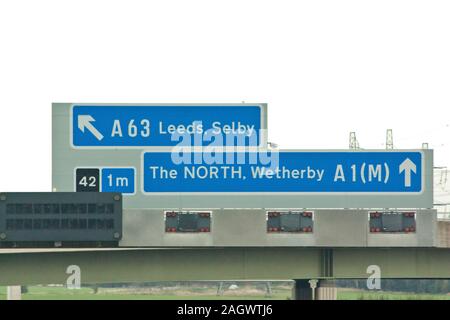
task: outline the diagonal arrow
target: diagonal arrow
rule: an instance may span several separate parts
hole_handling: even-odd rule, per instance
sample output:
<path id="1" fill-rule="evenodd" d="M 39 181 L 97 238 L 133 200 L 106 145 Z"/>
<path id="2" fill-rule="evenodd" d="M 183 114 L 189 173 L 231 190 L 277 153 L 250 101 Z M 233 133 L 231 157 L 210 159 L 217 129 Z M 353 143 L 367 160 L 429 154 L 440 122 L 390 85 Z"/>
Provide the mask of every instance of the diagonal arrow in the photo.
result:
<path id="1" fill-rule="evenodd" d="M 416 173 L 416 165 L 408 158 L 407 158 L 400 164 L 399 169 L 399 173 L 400 173 L 404 172 L 404 181 L 405 187 L 411 187 L 411 171 L 415 173 Z"/>
<path id="2" fill-rule="evenodd" d="M 86 129 L 92 133 L 98 140 L 102 140 L 104 137 L 91 123 L 96 121 L 95 120 L 92 116 L 88 115 L 78 115 L 78 128 L 84 133 Z"/>

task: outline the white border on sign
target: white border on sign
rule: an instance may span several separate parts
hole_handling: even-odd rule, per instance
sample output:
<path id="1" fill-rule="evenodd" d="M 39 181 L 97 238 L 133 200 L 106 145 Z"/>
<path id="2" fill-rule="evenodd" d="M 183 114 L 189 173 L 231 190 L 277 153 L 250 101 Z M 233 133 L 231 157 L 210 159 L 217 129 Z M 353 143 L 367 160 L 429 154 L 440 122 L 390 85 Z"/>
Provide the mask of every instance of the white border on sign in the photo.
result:
<path id="1" fill-rule="evenodd" d="M 265 148 L 268 142 L 267 135 L 268 137 L 267 118 L 267 104 L 262 103 L 228 104 L 213 104 L 215 103 L 207 104 L 203 103 L 195 104 L 196 103 L 188 104 L 165 103 L 157 104 L 151 104 L 107 103 L 72 103 L 69 107 L 70 110 L 69 115 L 69 135 L 70 145 L 72 149 L 134 149 L 132 150 L 141 149 L 151 150 L 165 152 L 171 151 L 174 146 L 75 146 L 73 142 L 73 108 L 76 106 L 110 107 L 121 107 L 119 106 L 131 107 L 195 107 L 259 107 L 260 111 L 260 122 L 259 145 L 250 147 L 246 146 L 235 146 L 220 148 L 217 150 L 230 151 L 236 150 L 241 151 L 247 150 L 256 151 L 261 148 Z M 203 147 L 192 147 L 192 150 L 197 151 L 201 151 Z"/>
<path id="2" fill-rule="evenodd" d="M 182 192 L 178 191 L 170 192 L 145 192 L 144 187 L 144 153 L 152 153 L 154 152 L 143 150 L 141 153 L 141 168 L 140 166 L 141 193 L 144 195 L 200 195 L 204 194 L 207 195 L 319 195 L 323 196 L 330 195 L 348 195 L 355 196 L 359 195 L 364 196 L 395 195 L 410 196 L 424 195 L 425 190 L 425 174 L 426 162 L 423 150 L 418 149 L 414 150 L 413 149 L 381 150 L 363 150 L 359 151 L 343 149 L 345 150 L 313 150 L 278 150 L 278 152 L 293 152 L 297 153 L 320 152 L 326 153 L 341 152 L 346 152 L 350 153 L 361 152 L 384 153 L 389 153 L 393 152 L 398 153 L 404 153 L 408 152 L 413 153 L 420 153 L 422 166 L 421 169 L 421 190 L 412 192 L 203 192 Z"/>

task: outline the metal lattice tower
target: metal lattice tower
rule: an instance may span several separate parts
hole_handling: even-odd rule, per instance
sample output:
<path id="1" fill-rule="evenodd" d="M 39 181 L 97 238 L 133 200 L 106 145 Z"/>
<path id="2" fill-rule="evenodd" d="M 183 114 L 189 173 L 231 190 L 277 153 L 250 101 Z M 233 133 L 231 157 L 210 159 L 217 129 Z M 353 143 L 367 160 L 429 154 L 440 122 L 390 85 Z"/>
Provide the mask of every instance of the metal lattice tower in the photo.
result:
<path id="1" fill-rule="evenodd" d="M 439 183 L 441 187 L 444 191 L 446 190 L 447 178 L 448 171 L 446 166 L 445 168 L 441 173 L 440 181 Z"/>
<path id="2" fill-rule="evenodd" d="M 356 133 L 354 132 L 350 132 L 349 139 L 349 149 L 355 150 L 360 149 L 359 144 L 358 140 L 357 142 Z"/>
<path id="3" fill-rule="evenodd" d="M 386 149 L 394 149 L 393 137 L 393 133 L 392 129 L 387 129 L 386 134 Z"/>
<path id="4" fill-rule="evenodd" d="M 448 172 L 448 168 L 445 166 L 441 167 L 435 167 L 433 168 L 435 173 L 440 175 L 438 183 L 437 181 L 437 185 L 443 190 L 441 191 L 446 191 L 447 179 Z M 439 169 L 439 174 L 438 172 Z"/>

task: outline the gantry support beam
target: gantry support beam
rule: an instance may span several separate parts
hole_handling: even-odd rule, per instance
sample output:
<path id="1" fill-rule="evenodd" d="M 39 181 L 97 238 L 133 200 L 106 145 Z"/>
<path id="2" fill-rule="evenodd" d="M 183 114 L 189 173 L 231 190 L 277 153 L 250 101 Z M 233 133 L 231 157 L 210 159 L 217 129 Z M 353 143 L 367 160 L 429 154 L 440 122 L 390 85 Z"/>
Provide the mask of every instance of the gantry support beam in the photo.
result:
<path id="1" fill-rule="evenodd" d="M 368 278 L 367 269 L 368 265 L 376 265 L 380 267 L 382 278 L 443 278 L 450 279 L 450 249 L 444 248 L 278 248 L 267 248 L 174 248 L 81 250 L 77 249 L 41 250 L 25 250 L 5 249 L 0 251 L 0 285 L 65 284 L 69 275 L 65 273 L 69 266 L 75 265 L 81 269 L 81 284 L 96 283 L 160 281 L 217 280 L 265 280 L 352 278 Z"/>

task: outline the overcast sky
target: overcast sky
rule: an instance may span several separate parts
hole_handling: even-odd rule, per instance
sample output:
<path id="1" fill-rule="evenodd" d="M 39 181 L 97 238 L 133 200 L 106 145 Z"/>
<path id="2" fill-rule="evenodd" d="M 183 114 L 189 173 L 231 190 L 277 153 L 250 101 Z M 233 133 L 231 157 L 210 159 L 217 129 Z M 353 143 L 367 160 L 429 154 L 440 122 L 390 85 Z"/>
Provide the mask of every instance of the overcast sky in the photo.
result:
<path id="1" fill-rule="evenodd" d="M 386 128 L 393 128 L 395 146 L 399 148 L 418 148 L 425 141 L 435 150 L 435 166 L 450 166 L 450 16 L 450 2 L 444 1 L 169 1 L 4 1 L 0 2 L 0 191 L 51 191 L 51 102 L 267 102 L 269 106 L 269 139 L 284 148 L 348 148 L 348 133 L 355 130 L 361 146 L 365 148 L 384 148 Z"/>

